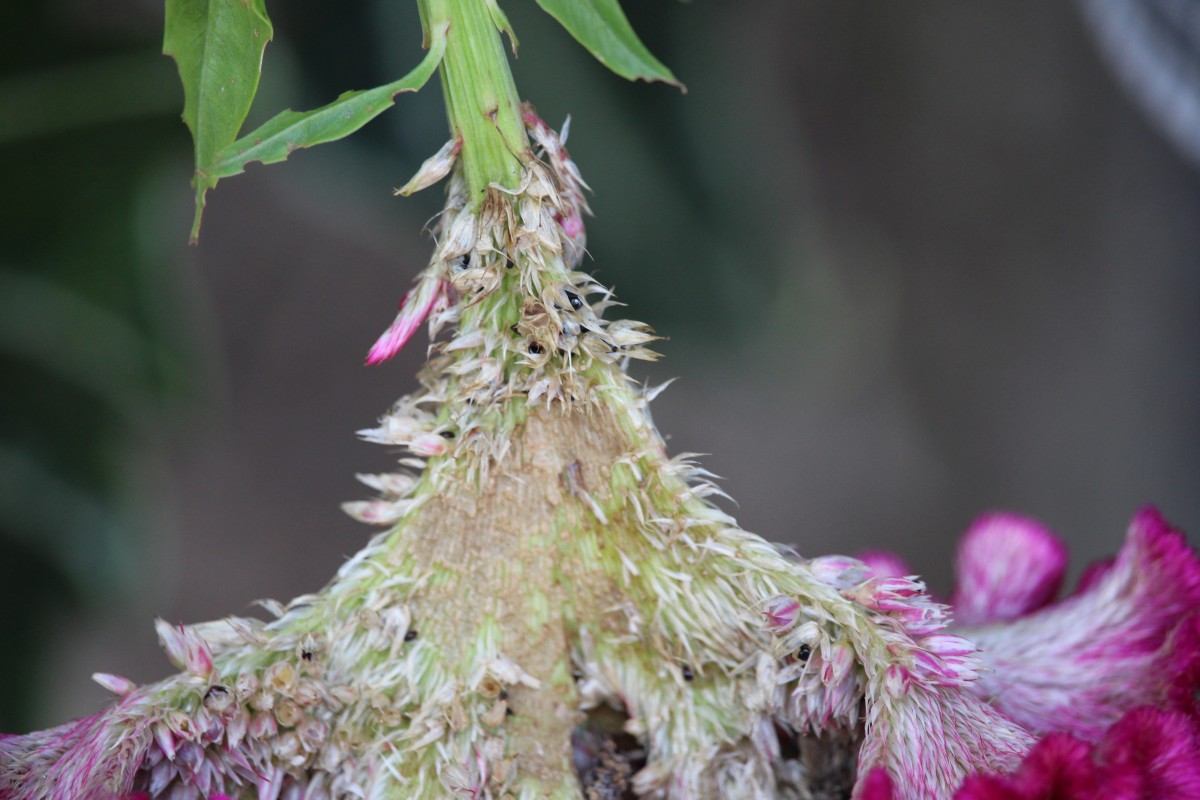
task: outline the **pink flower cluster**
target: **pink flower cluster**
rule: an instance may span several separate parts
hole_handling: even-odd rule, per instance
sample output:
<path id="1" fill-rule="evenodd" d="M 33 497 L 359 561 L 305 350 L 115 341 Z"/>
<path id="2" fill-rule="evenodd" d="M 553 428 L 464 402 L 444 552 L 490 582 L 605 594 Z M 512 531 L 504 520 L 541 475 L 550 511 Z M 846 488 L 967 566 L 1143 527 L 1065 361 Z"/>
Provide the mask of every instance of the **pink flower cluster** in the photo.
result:
<path id="1" fill-rule="evenodd" d="M 985 669 L 963 686 L 1039 739 L 1016 769 L 1003 774 L 982 770 L 967 777 L 953 795 L 956 800 L 1200 800 L 1200 562 L 1181 534 L 1172 530 L 1156 510 L 1148 507 L 1133 517 L 1126 543 L 1116 558 L 1089 569 L 1072 595 L 1056 602 L 1067 563 L 1065 546 L 1043 525 L 1014 515 L 993 514 L 982 517 L 970 527 L 958 551 L 958 584 L 951 603 L 957 624 L 953 631 L 977 646 Z M 871 769 L 859 782 L 856 800 L 921 800 L 902 790 L 907 776 L 892 763 Z M 864 560 L 876 575 L 870 583 L 896 580 L 908 570 L 901 560 L 887 554 L 873 554 Z"/>

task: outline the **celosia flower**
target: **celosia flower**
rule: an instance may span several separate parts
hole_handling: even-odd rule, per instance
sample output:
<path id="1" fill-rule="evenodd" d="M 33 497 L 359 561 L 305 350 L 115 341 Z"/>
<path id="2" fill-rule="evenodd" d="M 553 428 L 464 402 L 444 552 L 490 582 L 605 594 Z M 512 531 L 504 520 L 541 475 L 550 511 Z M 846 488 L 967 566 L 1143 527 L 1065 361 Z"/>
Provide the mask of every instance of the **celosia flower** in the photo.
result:
<path id="1" fill-rule="evenodd" d="M 1015 771 L 977 769 L 954 796 L 958 800 L 1159 800 L 1200 797 L 1200 731 L 1196 725 L 1200 662 L 1200 563 L 1181 535 L 1170 528 L 1155 509 L 1146 508 L 1133 517 L 1126 544 L 1115 559 L 1090 573 L 1081 588 L 1064 600 L 1053 603 L 1065 566 L 1065 548 L 1044 525 L 1012 515 L 991 514 L 980 518 L 968 531 L 957 558 L 958 576 L 954 611 L 977 623 L 953 629 L 980 649 L 976 657 L 987 667 L 962 686 L 1041 738 Z M 860 786 L 862 800 L 918 800 L 906 785 L 903 770 L 891 768 L 864 774 Z M 897 578 L 876 577 L 872 582 L 889 584 Z"/>
<path id="2" fill-rule="evenodd" d="M 1009 776 L 971 776 L 955 796 L 955 800 L 1132 800 L 1197 800 L 1200 796 L 1200 726 L 1184 714 L 1147 707 L 1142 707 L 1129 712 L 1108 730 L 1100 741 L 1094 745 L 1064 733 L 1050 734 L 1040 741 L 1017 770 Z"/>
<path id="3" fill-rule="evenodd" d="M 647 398 L 618 366 L 627 358 L 653 359 L 651 331 L 641 323 L 602 319 L 610 295 L 576 266 L 583 244 L 583 185 L 559 138 L 527 108 L 525 120 L 538 149 L 522 151 L 520 188 L 488 187 L 478 205 L 466 203 L 466 178 L 453 171 L 434 256 L 371 360 L 390 356 L 427 317 L 432 355 L 417 392 L 396 404 L 363 438 L 408 450 L 401 464 L 424 472 L 364 477 L 382 497 L 347 507 L 359 519 L 388 525 L 319 593 L 267 606 L 277 620 L 233 619 L 193 626 L 158 625 L 161 642 L 181 673 L 144 688 L 104 674 L 98 680 L 121 696 L 114 708 L 69 726 L 0 740 L 0 800 L 193 800 L 325 800 L 332 797 L 617 797 L 631 791 L 648 800 L 845 796 L 866 800 L 949 800 L 964 781 L 1019 780 L 1021 765 L 1051 757 L 1056 738 L 1026 759 L 1038 736 L 1063 727 L 1088 750 L 1091 765 L 1119 765 L 1121 780 L 1143 787 L 1185 787 L 1189 775 L 1174 765 L 1189 752 L 1184 730 L 1155 750 L 1139 717 L 1093 746 L 1134 703 L 1184 709 L 1199 669 L 1197 626 L 1177 626 L 1198 598 L 1196 557 L 1153 511 L 1139 514 L 1122 555 L 1082 593 L 1050 606 L 1063 564 L 1050 535 L 1008 516 L 969 534 L 956 601 L 974 625 L 951 630 L 949 613 L 901 563 L 830 556 L 803 562 L 745 530 L 705 499 L 718 491 L 685 455 L 671 460 L 646 411 Z M 581 715 L 607 705 L 616 713 L 619 735 L 635 738 L 640 763 L 616 753 L 612 731 L 597 726 L 589 739 L 577 736 Z M 443 171 L 454 147 L 428 173 Z"/>
<path id="4" fill-rule="evenodd" d="M 1005 516 L 1003 537 L 994 536 L 998 517 L 984 517 L 968 534 L 959 558 L 959 587 L 954 597 L 969 609 L 968 618 L 977 623 L 957 630 L 979 646 L 986 670 L 970 689 L 1030 731 L 1040 734 L 1061 730 L 1094 742 L 1125 712 L 1137 706 L 1158 703 L 1178 661 L 1194 650 L 1194 643 L 1170 636 L 1189 613 L 1200 608 L 1200 563 L 1180 533 L 1172 530 L 1155 509 L 1146 508 L 1133 517 L 1127 540 L 1110 569 L 1092 581 L 1089 587 L 1060 602 L 1045 606 L 1060 581 L 1066 560 L 1059 557 L 1062 547 L 1045 528 Z M 1041 552 L 1047 559 L 1037 564 L 1028 555 Z"/>

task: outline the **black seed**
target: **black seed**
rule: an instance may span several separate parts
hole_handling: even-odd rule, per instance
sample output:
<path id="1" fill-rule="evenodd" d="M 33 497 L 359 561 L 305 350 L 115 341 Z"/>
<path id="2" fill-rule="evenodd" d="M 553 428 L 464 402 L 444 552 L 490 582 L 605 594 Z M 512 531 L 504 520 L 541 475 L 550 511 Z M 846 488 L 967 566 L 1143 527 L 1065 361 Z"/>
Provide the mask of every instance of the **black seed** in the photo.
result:
<path id="1" fill-rule="evenodd" d="M 410 642 L 414 640 L 418 637 L 418 631 L 415 629 L 409 629 L 404 636 L 404 642 Z"/>
<path id="2" fill-rule="evenodd" d="M 581 670 L 572 670 L 572 676 L 573 680 L 577 682 L 583 679 L 584 675 Z"/>
<path id="3" fill-rule="evenodd" d="M 508 716 L 512 716 L 515 714 L 514 713 L 511 707 L 506 707 L 505 711 L 505 715 Z"/>
<path id="4" fill-rule="evenodd" d="M 583 302 L 579 295 L 567 290 L 566 295 L 572 308 L 578 310 L 583 306 Z"/>
<path id="5" fill-rule="evenodd" d="M 312 661 L 314 657 L 314 653 L 308 649 L 303 649 L 301 652 L 301 658 L 306 661 Z"/>
<path id="6" fill-rule="evenodd" d="M 539 355 L 544 353 L 544 347 L 540 343 L 536 342 L 530 342 L 528 346 L 528 352 L 535 355 Z"/>
<path id="7" fill-rule="evenodd" d="M 217 697 L 224 696 L 229 694 L 229 690 L 222 685 L 217 684 L 210 687 L 207 691 L 205 697 Z"/>
<path id="8" fill-rule="evenodd" d="M 443 438 L 447 439 L 451 439 L 455 438 L 455 432 L 450 430 L 446 430 L 441 432 L 440 434 Z"/>
<path id="9" fill-rule="evenodd" d="M 502 689 L 497 696 L 501 700 L 506 700 L 509 698 L 509 694 L 507 690 Z"/>
<path id="10" fill-rule="evenodd" d="M 519 334 L 518 326 L 515 324 L 510 327 L 511 332 L 515 334 Z"/>
<path id="11" fill-rule="evenodd" d="M 689 682 L 694 679 L 694 674 L 690 667 L 685 665 L 681 669 L 682 676 L 684 680 Z"/>
<path id="12" fill-rule="evenodd" d="M 797 651 L 796 656 L 800 661 L 807 661 L 811 654 L 811 647 L 807 644 L 802 644 Z"/>
<path id="13" fill-rule="evenodd" d="M 506 268 L 509 269 L 514 268 L 515 264 L 511 257 L 507 257 Z"/>

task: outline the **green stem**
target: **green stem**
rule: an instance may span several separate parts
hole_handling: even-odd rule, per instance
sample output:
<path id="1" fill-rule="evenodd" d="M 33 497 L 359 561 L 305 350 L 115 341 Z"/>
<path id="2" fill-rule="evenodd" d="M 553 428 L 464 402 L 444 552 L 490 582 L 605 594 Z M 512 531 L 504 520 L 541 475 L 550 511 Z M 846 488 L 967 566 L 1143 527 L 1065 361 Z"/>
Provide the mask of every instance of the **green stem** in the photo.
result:
<path id="1" fill-rule="evenodd" d="M 440 70 L 452 133 L 462 138 L 461 158 L 473 208 L 481 201 L 490 182 L 510 189 L 517 188 L 521 173 L 519 155 L 525 151 L 527 143 L 518 97 L 499 30 L 487 0 L 418 0 L 427 30 L 448 22 L 447 46 Z"/>

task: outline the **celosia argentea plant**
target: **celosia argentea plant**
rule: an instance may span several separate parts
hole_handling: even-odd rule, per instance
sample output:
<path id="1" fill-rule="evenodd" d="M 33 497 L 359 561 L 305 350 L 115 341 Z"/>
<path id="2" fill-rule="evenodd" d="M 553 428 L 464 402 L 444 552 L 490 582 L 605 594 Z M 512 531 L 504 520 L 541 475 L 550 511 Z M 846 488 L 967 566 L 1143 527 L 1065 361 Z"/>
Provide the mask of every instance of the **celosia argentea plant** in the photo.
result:
<path id="1" fill-rule="evenodd" d="M 557 133 L 518 99 L 500 34 L 513 35 L 495 0 L 419 0 L 428 53 L 412 74 L 309 113 L 285 112 L 239 139 L 271 28 L 261 0 L 167 0 L 166 50 L 178 61 L 196 153 L 197 229 L 206 191 L 251 161 L 278 162 L 296 149 L 346 136 L 440 70 L 452 137 L 401 192 L 449 180 L 432 258 L 367 361 L 387 360 L 427 321 L 433 343 L 418 393 L 399 400 L 364 438 L 411 451 L 395 473 L 363 476 L 379 498 L 346 506 L 351 515 L 384 528 L 322 590 L 273 607 L 273 621 L 237 618 L 186 626 L 158 622 L 160 640 L 179 673 L 150 686 L 96 674 L 119 698 L 107 711 L 51 730 L 0 739 L 0 800 L 544 798 L 1050 799 L 1200 798 L 1196 689 L 1200 674 L 1200 562 L 1184 540 L 1152 508 L 1137 512 L 1118 557 L 1089 571 L 1072 595 L 1058 599 L 1067 556 L 1053 533 L 1011 514 L 984 516 L 969 530 L 958 557 L 958 586 L 948 606 L 933 599 L 895 556 L 801 558 L 746 531 L 705 499 L 716 490 L 687 457 L 670 457 L 646 410 L 653 393 L 631 383 L 621 366 L 630 358 L 653 359 L 651 330 L 641 322 L 604 320 L 611 295 L 582 270 L 586 186 Z M 614 0 L 537 0 L 603 62 L 625 77 L 674 81 L 637 40 Z"/>

